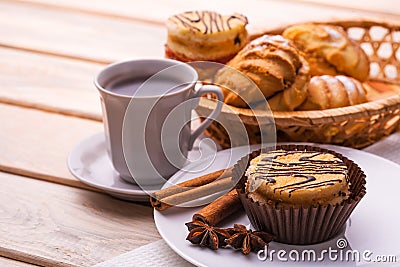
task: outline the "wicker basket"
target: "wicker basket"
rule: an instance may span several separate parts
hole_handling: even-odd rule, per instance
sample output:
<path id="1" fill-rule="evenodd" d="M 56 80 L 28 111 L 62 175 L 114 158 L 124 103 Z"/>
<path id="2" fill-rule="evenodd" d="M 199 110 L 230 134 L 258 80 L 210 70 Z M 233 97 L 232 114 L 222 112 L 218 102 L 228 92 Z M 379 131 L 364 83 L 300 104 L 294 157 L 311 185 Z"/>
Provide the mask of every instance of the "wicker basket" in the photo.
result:
<path id="1" fill-rule="evenodd" d="M 317 111 L 273 112 L 276 128 L 278 141 L 314 142 L 334 144 L 358 148 L 367 146 L 400 129 L 400 94 L 394 94 L 389 97 L 353 106 Z M 400 25 L 395 25 L 385 22 L 360 20 L 342 21 L 323 22 L 329 24 L 342 26 L 348 33 L 350 37 L 360 44 L 368 56 L 371 64 L 370 81 L 376 81 L 400 86 Z M 224 108 L 220 116 L 228 120 L 231 114 L 233 119 L 239 116 L 246 128 L 251 143 L 260 143 L 260 128 L 251 110 L 229 106 L 229 108 Z M 206 134 L 210 136 L 224 148 L 231 147 L 229 137 L 224 128 L 219 124 L 215 122 L 206 130 Z M 215 106 L 214 101 L 203 97 L 197 110 L 200 116 L 206 116 Z M 264 32 L 252 35 L 253 40 L 263 34 L 281 34 L 284 28 Z M 242 124 L 236 119 L 230 123 Z M 264 115 L 268 117 L 269 113 Z"/>

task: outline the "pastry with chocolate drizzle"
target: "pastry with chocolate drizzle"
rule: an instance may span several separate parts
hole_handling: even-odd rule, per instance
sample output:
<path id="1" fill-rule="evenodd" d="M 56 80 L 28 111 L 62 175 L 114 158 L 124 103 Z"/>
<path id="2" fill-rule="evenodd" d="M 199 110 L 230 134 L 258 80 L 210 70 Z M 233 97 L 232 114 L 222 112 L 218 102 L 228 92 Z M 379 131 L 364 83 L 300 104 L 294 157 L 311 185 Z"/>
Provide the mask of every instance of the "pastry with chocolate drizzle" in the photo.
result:
<path id="1" fill-rule="evenodd" d="M 246 190 L 250 198 L 263 204 L 271 204 L 279 206 L 303 206 L 337 204 L 347 199 L 350 195 L 349 190 L 348 173 L 347 168 L 341 159 L 329 153 L 324 152 L 302 151 L 292 151 L 278 150 L 262 154 L 252 160 L 246 172 L 247 180 Z"/>
<path id="2" fill-rule="evenodd" d="M 254 229 L 272 234 L 275 241 L 286 244 L 303 245 L 314 244 L 331 239 L 343 231 L 343 228 L 353 211 L 366 193 L 366 175 L 357 164 L 344 156 L 334 151 L 314 146 L 289 144 L 272 147 L 267 147 L 262 150 L 255 151 L 239 160 L 232 171 L 234 180 L 240 178 L 237 188 L 238 195 L 245 211 Z"/>
<path id="3" fill-rule="evenodd" d="M 188 11 L 170 17 L 167 22 L 168 36 L 167 42 L 165 46 L 165 53 L 166 57 L 175 59 L 186 62 L 193 61 L 212 61 L 225 63 L 233 57 L 247 42 L 248 34 L 245 28 L 248 22 L 246 17 L 240 14 L 234 14 L 226 16 L 210 11 Z"/>

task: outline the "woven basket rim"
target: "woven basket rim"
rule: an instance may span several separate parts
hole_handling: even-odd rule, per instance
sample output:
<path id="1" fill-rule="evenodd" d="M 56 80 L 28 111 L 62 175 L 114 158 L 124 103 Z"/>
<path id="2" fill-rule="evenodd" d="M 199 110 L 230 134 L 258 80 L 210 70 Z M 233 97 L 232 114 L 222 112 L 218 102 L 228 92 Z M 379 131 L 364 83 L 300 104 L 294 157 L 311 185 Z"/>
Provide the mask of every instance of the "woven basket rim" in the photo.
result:
<path id="1" fill-rule="evenodd" d="M 318 24 L 341 25 L 345 25 L 348 27 L 359 27 L 363 26 L 366 27 L 379 26 L 393 29 L 399 32 L 400 28 L 400 22 L 396 20 L 388 19 L 383 19 L 371 18 L 359 17 L 361 18 L 347 19 L 332 19 L 328 21 L 311 20 L 307 20 L 299 22 L 293 23 L 283 24 L 278 27 L 270 28 L 255 28 L 249 33 L 249 37 L 251 40 L 261 36 L 265 34 L 279 34 L 283 32 L 288 27 L 300 24 Z"/>
<path id="2" fill-rule="evenodd" d="M 400 108 L 400 95 L 394 95 L 387 98 L 350 106 L 323 110 L 299 111 L 272 111 L 273 116 L 275 120 L 306 119 L 311 121 L 316 120 L 320 121 L 324 119 L 331 121 L 340 121 L 340 118 L 349 119 L 349 117 L 358 118 L 368 116 L 372 116 L 386 110 Z M 223 104 L 229 106 L 229 108 L 223 109 L 223 112 L 246 117 L 252 117 L 255 115 L 263 117 L 271 117 L 271 111 L 257 111 L 253 112 L 251 109 L 241 108 L 226 104 Z M 212 105 L 215 105 L 215 101 L 210 99 L 202 98 L 199 105 L 200 105 L 209 109 L 213 109 Z"/>

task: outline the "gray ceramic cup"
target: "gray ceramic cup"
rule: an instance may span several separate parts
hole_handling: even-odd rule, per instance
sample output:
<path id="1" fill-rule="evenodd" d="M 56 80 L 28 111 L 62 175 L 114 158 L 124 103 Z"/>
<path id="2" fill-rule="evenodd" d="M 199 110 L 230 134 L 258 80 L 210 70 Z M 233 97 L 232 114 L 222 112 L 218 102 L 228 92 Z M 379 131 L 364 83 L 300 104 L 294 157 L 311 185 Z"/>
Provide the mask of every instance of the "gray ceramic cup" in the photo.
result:
<path id="1" fill-rule="evenodd" d="M 211 123 L 219 114 L 222 108 L 223 96 L 221 89 L 216 86 L 206 85 L 194 90 L 199 78 L 196 70 L 189 65 L 178 61 L 167 59 L 151 59 L 147 60 L 132 60 L 114 63 L 101 70 L 95 78 L 95 84 L 100 94 L 105 132 L 108 152 L 115 170 L 119 173 L 121 178 L 129 182 L 145 186 L 161 184 L 184 165 L 189 151 L 192 147 L 195 140 Z M 203 122 L 193 133 L 190 127 L 191 113 L 198 103 L 198 99 L 201 95 L 211 93 L 217 96 L 218 102 L 216 108 Z M 118 94 L 111 89 L 107 88 L 107 84 L 111 81 L 145 77 L 151 77 L 140 87 L 138 92 L 131 95 Z M 160 93 L 160 88 L 152 95 L 152 79 L 173 79 L 179 87 L 178 91 L 167 88 Z"/>

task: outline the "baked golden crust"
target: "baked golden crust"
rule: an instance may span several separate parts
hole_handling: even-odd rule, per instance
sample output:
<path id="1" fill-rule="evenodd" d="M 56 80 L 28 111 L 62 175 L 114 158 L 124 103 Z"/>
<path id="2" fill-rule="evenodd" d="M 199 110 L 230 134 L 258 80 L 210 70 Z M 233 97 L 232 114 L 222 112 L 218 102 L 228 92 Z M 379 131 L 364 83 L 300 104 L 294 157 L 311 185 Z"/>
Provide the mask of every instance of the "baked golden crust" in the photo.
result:
<path id="1" fill-rule="evenodd" d="M 325 75 L 321 76 L 316 76 L 312 77 L 307 87 L 308 91 L 308 95 L 306 99 L 298 109 L 299 110 L 319 110 L 342 107 L 352 105 L 360 104 L 367 101 L 366 91 L 362 84 L 357 80 L 347 76 L 340 75 L 336 76 Z"/>
<path id="2" fill-rule="evenodd" d="M 319 204 L 324 205 L 340 203 L 349 197 L 349 189 L 347 168 L 343 161 L 332 154 L 327 153 L 308 151 L 288 151 L 280 150 L 262 154 L 252 160 L 246 172 L 247 179 L 246 191 L 250 197 L 254 200 L 264 204 L 304 206 L 315 205 Z"/>
<path id="3" fill-rule="evenodd" d="M 215 82 L 222 85 L 226 103 L 239 107 L 247 107 L 249 102 L 260 100 L 258 89 L 260 90 L 264 98 L 268 98 L 279 92 L 283 91 L 284 96 L 274 102 L 276 106 L 270 108 L 274 109 L 279 107 L 286 110 L 292 110 L 303 102 L 306 96 L 306 90 L 305 86 L 309 78 L 308 69 L 308 64 L 300 54 L 298 50 L 286 39 L 279 35 L 265 35 L 254 40 L 245 46 L 232 60 L 227 63 L 228 67 L 221 70 L 215 77 Z M 256 84 L 258 88 L 254 86 L 250 88 L 244 83 L 235 84 L 235 70 L 244 74 Z"/>
<path id="4" fill-rule="evenodd" d="M 306 59 L 310 65 L 310 72 L 312 76 L 325 75 L 335 75 L 344 74 L 355 78 L 361 81 L 365 81 L 369 75 L 369 61 L 367 56 L 361 48 L 352 40 L 348 36 L 344 29 L 338 26 L 318 24 L 300 24 L 287 28 L 283 33 L 284 37 L 292 41 L 297 48 L 305 53 Z"/>
<path id="5" fill-rule="evenodd" d="M 186 59 L 185 61 L 215 61 L 225 63 L 222 59 L 228 58 L 235 54 L 247 43 L 248 35 L 246 28 L 247 20 L 245 16 L 238 14 L 224 16 L 215 12 L 207 11 L 190 11 L 171 16 L 167 21 L 168 36 L 167 43 L 167 48 L 179 57 Z"/>
<path id="6" fill-rule="evenodd" d="M 165 46 L 165 57 L 168 58 L 178 60 L 184 62 L 188 62 L 195 61 L 191 59 L 186 57 L 185 55 L 177 53 L 173 51 L 166 45 Z M 215 62 L 224 64 L 226 63 L 233 58 L 236 54 L 236 52 L 232 54 L 225 57 L 223 57 L 213 60 Z"/>

